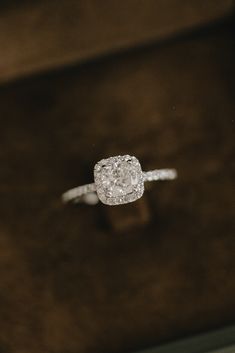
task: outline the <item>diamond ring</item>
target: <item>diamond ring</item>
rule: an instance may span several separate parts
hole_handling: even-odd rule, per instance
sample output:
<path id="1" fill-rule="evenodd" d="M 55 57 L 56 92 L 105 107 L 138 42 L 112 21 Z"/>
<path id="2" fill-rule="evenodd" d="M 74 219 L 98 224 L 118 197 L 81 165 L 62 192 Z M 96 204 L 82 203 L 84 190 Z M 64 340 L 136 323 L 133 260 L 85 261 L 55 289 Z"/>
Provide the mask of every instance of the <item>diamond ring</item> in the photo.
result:
<path id="1" fill-rule="evenodd" d="M 122 156 L 116 156 L 101 160 L 94 166 L 94 183 L 83 185 L 69 190 L 62 195 L 62 200 L 66 203 L 71 201 L 75 203 L 80 202 L 84 202 L 88 204 L 96 204 L 99 200 L 106 205 L 117 205 L 129 203 L 137 200 L 143 195 L 144 189 L 144 183 L 147 181 L 172 180 L 177 178 L 177 171 L 174 169 L 157 169 L 146 172 L 142 171 L 140 163 L 136 157 L 128 155 L 124 155 Z"/>

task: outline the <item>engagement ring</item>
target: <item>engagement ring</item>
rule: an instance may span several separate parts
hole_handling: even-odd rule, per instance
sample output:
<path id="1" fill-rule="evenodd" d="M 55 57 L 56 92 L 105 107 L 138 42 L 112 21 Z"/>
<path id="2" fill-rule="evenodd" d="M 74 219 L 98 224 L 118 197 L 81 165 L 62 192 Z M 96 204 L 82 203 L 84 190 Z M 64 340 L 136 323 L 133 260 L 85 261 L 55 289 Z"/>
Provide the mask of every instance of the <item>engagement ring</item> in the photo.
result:
<path id="1" fill-rule="evenodd" d="M 137 200 L 144 194 L 144 183 L 148 181 L 173 180 L 177 178 L 177 171 L 174 169 L 157 169 L 146 172 L 142 171 L 140 163 L 136 157 L 127 155 L 117 156 L 103 159 L 96 164 L 94 168 L 94 183 L 83 185 L 69 190 L 62 195 L 62 200 L 66 203 L 71 201 L 76 203 L 79 202 L 84 202 L 88 204 L 96 204 L 99 200 L 106 205 L 117 205 L 129 203 Z"/>

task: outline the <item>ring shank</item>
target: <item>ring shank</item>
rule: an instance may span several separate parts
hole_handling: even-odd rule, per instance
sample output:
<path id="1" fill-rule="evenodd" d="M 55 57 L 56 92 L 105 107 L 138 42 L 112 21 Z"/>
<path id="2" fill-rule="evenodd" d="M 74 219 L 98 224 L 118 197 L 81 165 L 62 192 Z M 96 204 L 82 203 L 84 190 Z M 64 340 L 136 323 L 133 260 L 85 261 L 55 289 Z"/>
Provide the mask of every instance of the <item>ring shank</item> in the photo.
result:
<path id="1" fill-rule="evenodd" d="M 96 188 L 95 183 L 89 183 L 91 184 L 87 184 L 73 188 L 62 194 L 62 201 L 65 203 L 71 202 L 77 203 L 83 201 L 89 204 L 96 203 L 98 202 L 98 197 L 97 197 L 96 192 Z M 85 196 L 90 195 L 96 196 L 96 198 L 94 198 L 94 202 L 92 202 L 92 198 L 90 198 Z M 96 199 L 97 201 L 97 202 L 95 202 Z M 89 198 L 90 199 L 90 203 L 89 200 Z"/>
<path id="2" fill-rule="evenodd" d="M 73 188 L 62 194 L 62 201 L 65 203 L 72 202 L 76 203 L 83 202 L 90 205 L 92 204 L 96 204 L 99 200 L 96 191 L 96 187 L 95 183 L 89 183 L 91 184 L 87 184 Z M 177 178 L 177 173 L 176 169 L 156 169 L 151 171 L 145 172 L 143 172 L 143 176 L 144 182 L 150 181 L 154 181 L 173 180 Z"/>
<path id="3" fill-rule="evenodd" d="M 145 172 L 143 172 L 144 180 L 145 181 L 154 181 L 169 180 L 173 180 L 177 178 L 177 173 L 176 169 L 156 169 L 151 171 Z"/>

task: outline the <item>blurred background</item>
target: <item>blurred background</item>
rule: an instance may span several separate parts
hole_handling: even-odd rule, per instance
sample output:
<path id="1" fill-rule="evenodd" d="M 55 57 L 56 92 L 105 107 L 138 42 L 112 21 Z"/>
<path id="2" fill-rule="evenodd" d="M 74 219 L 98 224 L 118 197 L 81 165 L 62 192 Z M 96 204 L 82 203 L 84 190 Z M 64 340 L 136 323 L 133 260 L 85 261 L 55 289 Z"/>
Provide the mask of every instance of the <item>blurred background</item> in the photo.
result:
<path id="1" fill-rule="evenodd" d="M 234 0 L 129 0 L 123 1 L 93 0 L 23 1 L 2 1 L 0 5 L 0 164 L 0 351 L 19 353 L 100 353 L 132 352 L 231 325 L 235 320 L 235 98 Z M 94 207 L 84 205 L 63 207 L 60 196 L 66 189 L 93 181 L 93 166 L 100 159 L 120 154 L 131 154 L 139 158 L 144 170 L 169 167 L 176 167 L 180 176 L 177 181 L 150 185 L 143 198 L 133 204 L 111 207 L 100 204 Z"/>

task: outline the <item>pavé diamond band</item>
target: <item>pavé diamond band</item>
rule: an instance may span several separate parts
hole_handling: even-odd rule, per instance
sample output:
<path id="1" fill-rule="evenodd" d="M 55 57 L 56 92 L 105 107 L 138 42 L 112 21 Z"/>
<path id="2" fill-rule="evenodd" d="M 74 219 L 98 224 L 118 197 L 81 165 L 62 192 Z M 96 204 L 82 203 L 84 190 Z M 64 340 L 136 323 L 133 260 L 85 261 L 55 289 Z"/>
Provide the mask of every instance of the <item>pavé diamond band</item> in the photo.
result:
<path id="1" fill-rule="evenodd" d="M 142 171 L 140 163 L 136 157 L 127 155 L 117 156 L 103 159 L 96 164 L 94 168 L 94 183 L 83 185 L 69 190 L 62 195 L 62 200 L 66 203 L 71 201 L 75 203 L 82 202 L 89 204 L 96 204 L 99 200 L 106 205 L 118 205 L 132 202 L 138 199 L 143 195 L 144 189 L 144 182 L 149 181 L 172 180 L 177 179 L 177 171 L 174 169 L 158 169 L 146 172 Z"/>

